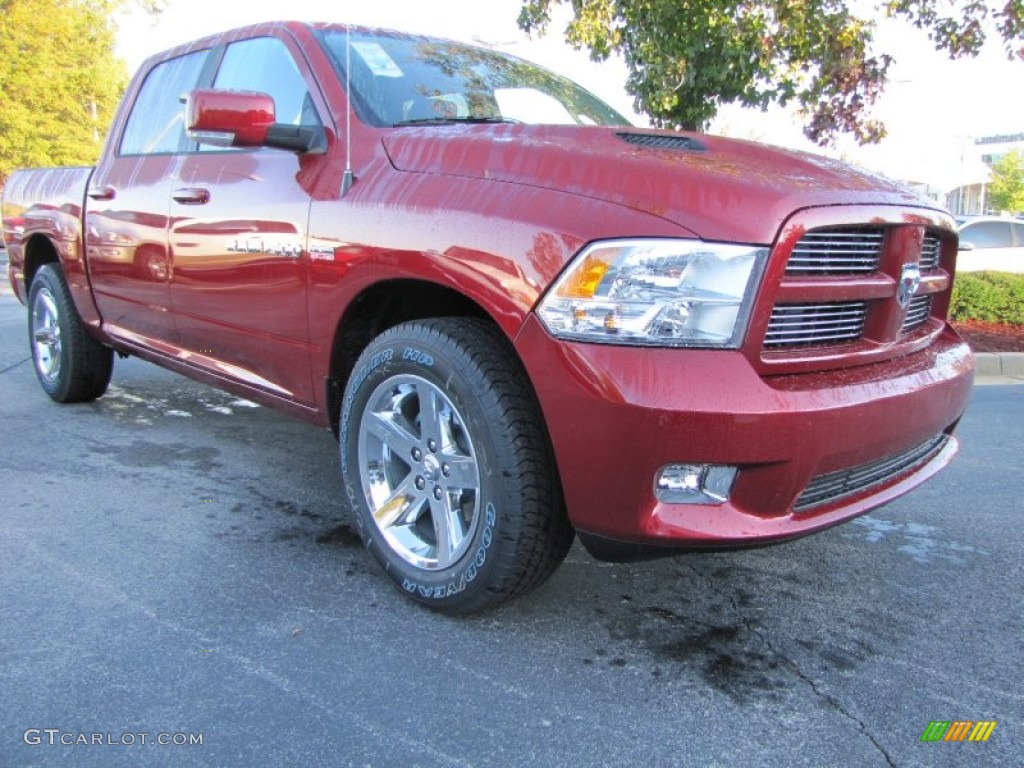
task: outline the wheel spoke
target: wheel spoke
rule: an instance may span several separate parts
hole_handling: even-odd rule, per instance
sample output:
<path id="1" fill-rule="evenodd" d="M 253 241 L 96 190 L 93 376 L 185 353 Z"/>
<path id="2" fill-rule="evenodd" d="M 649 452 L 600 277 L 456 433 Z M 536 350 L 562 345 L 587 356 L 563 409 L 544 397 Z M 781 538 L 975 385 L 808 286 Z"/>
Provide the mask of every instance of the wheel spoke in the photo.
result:
<path id="1" fill-rule="evenodd" d="M 48 292 L 40 293 L 40 298 L 43 304 L 45 311 L 45 319 L 47 325 L 55 325 L 58 316 L 58 312 L 55 301 L 49 294 Z"/>
<path id="2" fill-rule="evenodd" d="M 465 536 L 465 529 L 457 510 L 452 507 L 450 495 L 445 493 L 440 500 L 431 497 L 429 501 L 436 544 L 436 556 L 438 568 L 448 567 L 456 559 L 455 554 L 459 549 Z"/>
<path id="3" fill-rule="evenodd" d="M 383 504 L 373 511 L 374 518 L 378 526 L 383 530 L 390 528 L 405 518 L 410 511 L 414 511 L 417 506 L 416 502 L 421 495 L 413 483 L 413 475 L 410 473 L 394 490 L 390 496 Z"/>
<path id="4" fill-rule="evenodd" d="M 55 334 L 53 326 L 46 326 L 36 330 L 34 334 L 34 338 L 37 343 L 49 346 L 55 342 Z"/>
<path id="5" fill-rule="evenodd" d="M 401 457 L 403 461 L 408 462 L 412 451 L 419 443 L 416 437 L 403 426 L 396 422 L 390 412 L 368 414 L 369 418 L 366 426 L 368 430 L 377 437 L 395 454 Z"/>
<path id="6" fill-rule="evenodd" d="M 434 439 L 439 445 L 441 440 L 440 413 L 441 404 L 437 396 L 437 391 L 426 382 L 416 383 L 416 391 L 419 402 L 420 414 L 420 438 L 424 443 L 429 439 Z"/>
<path id="7" fill-rule="evenodd" d="M 446 484 L 448 488 L 467 490 L 477 490 L 479 486 L 479 477 L 476 459 L 467 456 L 445 455 L 442 459 L 444 464 L 448 469 L 448 474 L 446 478 Z"/>

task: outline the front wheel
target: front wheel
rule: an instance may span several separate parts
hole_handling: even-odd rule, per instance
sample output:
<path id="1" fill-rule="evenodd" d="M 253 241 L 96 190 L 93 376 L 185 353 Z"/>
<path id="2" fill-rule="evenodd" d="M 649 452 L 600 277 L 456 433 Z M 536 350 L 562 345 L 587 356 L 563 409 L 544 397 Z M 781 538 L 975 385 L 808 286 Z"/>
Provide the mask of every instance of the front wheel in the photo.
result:
<path id="1" fill-rule="evenodd" d="M 48 264 L 41 267 L 32 280 L 28 301 L 29 317 L 29 337 L 36 374 L 43 389 L 54 400 L 61 403 L 90 401 L 100 397 L 106 390 L 111 377 L 113 364 L 113 351 L 90 336 L 75 307 L 64 277 L 57 265 Z"/>
<path id="2" fill-rule="evenodd" d="M 467 613 L 495 605 L 538 585 L 559 565 L 574 537 L 566 516 L 550 445 L 534 396 L 508 343 L 496 329 L 476 319 L 445 318 L 402 324 L 374 339 L 356 363 L 344 396 L 340 430 L 342 472 L 363 541 L 398 588 L 416 600 L 448 613 Z"/>

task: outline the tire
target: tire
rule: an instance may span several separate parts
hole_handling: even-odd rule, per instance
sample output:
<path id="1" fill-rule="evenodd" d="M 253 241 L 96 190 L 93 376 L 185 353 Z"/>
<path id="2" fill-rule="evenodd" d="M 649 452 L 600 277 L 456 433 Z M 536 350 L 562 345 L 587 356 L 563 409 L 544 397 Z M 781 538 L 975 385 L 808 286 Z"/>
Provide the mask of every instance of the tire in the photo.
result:
<path id="1" fill-rule="evenodd" d="M 104 394 L 110 381 L 113 365 L 113 351 L 96 340 L 89 334 L 75 307 L 65 280 L 58 265 L 48 264 L 41 267 L 32 280 L 28 301 L 29 319 L 28 324 L 29 338 L 36 375 L 44 391 L 54 400 L 60 403 L 84 402 L 94 400 Z"/>
<path id="2" fill-rule="evenodd" d="M 361 538 L 389 578 L 406 595 L 437 610 L 452 614 L 466 614 L 492 607 L 536 587 L 557 568 L 575 537 L 566 515 L 550 443 L 535 398 L 511 346 L 497 329 L 477 319 L 444 318 L 399 324 L 373 340 L 358 359 L 345 391 L 340 424 L 341 468 Z"/>

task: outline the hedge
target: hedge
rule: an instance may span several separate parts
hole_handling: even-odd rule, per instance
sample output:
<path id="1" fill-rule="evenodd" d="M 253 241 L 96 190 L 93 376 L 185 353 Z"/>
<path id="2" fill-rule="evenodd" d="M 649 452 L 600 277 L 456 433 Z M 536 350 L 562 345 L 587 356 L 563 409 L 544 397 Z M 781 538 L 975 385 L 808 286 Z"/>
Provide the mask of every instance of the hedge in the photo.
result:
<path id="1" fill-rule="evenodd" d="M 950 310 L 950 318 L 955 321 L 980 321 L 1016 325 L 1024 325 L 1024 274 L 1019 274 L 1000 272 L 969 272 L 956 275 Z"/>

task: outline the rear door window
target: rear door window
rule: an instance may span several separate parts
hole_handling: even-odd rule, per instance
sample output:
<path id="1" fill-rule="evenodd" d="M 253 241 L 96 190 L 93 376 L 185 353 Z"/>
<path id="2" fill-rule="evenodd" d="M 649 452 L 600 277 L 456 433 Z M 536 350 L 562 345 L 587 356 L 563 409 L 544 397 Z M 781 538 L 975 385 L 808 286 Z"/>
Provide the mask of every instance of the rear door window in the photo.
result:
<path id="1" fill-rule="evenodd" d="M 184 123 L 184 106 L 180 98 L 195 88 L 210 51 L 204 50 L 165 61 L 154 67 L 147 76 L 135 101 L 122 136 L 119 155 L 144 155 L 176 153 L 185 151 L 189 145 Z"/>

